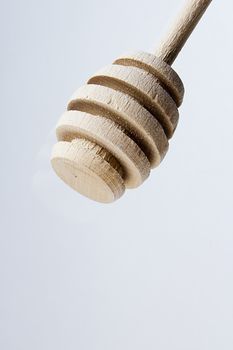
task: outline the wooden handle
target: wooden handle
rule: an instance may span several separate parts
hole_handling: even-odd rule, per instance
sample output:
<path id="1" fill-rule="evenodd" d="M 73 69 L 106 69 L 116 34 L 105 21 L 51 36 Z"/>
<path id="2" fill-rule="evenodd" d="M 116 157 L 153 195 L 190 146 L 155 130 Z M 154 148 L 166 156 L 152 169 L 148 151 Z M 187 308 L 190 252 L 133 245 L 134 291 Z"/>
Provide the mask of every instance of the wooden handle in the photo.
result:
<path id="1" fill-rule="evenodd" d="M 160 43 L 159 47 L 156 51 L 156 56 L 160 57 L 171 66 L 178 55 L 188 38 L 191 34 L 212 0 L 190 0 L 177 18 L 174 23 L 164 40 Z"/>

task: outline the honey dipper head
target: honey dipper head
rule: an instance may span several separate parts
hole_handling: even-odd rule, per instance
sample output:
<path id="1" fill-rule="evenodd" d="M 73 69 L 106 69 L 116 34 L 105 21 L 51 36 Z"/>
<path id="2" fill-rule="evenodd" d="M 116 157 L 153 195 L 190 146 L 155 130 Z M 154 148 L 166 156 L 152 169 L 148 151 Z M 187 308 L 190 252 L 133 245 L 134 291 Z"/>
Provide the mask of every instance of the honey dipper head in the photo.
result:
<path id="1" fill-rule="evenodd" d="M 56 130 L 58 142 L 53 149 L 51 162 L 55 171 L 60 178 L 78 192 L 96 201 L 108 203 L 118 199 L 124 192 L 125 188 L 134 188 L 142 184 L 149 175 L 150 169 L 159 165 L 168 150 L 168 139 L 172 136 L 178 121 L 178 107 L 182 102 L 184 90 L 181 80 L 171 67 L 160 59 L 150 54 L 140 52 L 122 56 L 111 65 L 101 70 L 89 79 L 88 83 L 75 92 L 68 104 L 68 109 L 59 120 Z"/>

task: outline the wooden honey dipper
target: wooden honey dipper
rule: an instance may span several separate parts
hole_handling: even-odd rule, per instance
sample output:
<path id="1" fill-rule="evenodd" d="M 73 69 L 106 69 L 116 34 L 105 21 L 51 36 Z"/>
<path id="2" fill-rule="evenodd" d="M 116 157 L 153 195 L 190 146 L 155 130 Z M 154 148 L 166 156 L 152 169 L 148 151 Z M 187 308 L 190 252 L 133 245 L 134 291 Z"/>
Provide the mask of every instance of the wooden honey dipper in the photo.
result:
<path id="1" fill-rule="evenodd" d="M 122 196 L 126 188 L 135 188 L 142 184 L 149 175 L 151 169 L 159 165 L 168 150 L 168 141 L 172 136 L 177 126 L 179 115 L 178 108 L 182 103 L 184 92 L 183 84 L 176 72 L 170 67 L 212 0 L 190 0 L 174 24 L 165 40 L 161 43 L 155 55 L 149 53 L 139 52 L 130 53 L 117 58 L 112 65 L 106 67 L 98 72 L 88 80 L 87 84 L 76 91 L 69 101 L 67 111 L 63 114 L 56 127 L 56 132 L 58 141 L 53 148 L 51 162 L 56 173 L 67 184 L 80 193 L 94 200 L 105 203 L 112 202 Z"/>

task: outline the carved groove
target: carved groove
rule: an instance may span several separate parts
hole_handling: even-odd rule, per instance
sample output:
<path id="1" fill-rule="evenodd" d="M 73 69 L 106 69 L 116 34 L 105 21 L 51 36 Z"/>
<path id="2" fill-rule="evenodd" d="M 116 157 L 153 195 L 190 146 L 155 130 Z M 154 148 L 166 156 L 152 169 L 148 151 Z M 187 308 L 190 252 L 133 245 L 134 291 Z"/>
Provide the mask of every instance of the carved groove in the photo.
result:
<path id="1" fill-rule="evenodd" d="M 52 159 L 53 167 L 58 175 L 73 188 L 92 199 L 103 202 L 110 202 L 116 200 L 124 193 L 125 187 L 134 188 L 142 184 L 149 175 L 151 169 L 159 165 L 168 150 L 168 139 L 172 137 L 177 125 L 179 116 L 178 108 L 182 102 L 184 93 L 184 88 L 180 79 L 174 70 L 159 58 L 151 54 L 137 52 L 122 56 L 115 60 L 113 65 L 106 67 L 98 72 L 88 80 L 87 84 L 76 91 L 71 98 L 66 111 L 59 121 L 56 129 L 58 141 L 54 148 Z"/>

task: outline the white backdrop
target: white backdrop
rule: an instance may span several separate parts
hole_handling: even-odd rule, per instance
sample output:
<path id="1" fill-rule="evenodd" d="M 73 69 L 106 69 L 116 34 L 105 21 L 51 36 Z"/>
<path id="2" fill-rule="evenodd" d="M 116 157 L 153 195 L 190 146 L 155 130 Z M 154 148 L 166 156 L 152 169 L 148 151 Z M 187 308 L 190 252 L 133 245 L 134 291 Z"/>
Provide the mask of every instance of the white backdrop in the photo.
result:
<path id="1" fill-rule="evenodd" d="M 186 92 L 178 128 L 170 144 L 170 150 L 162 164 L 139 189 L 127 192 L 122 199 L 111 205 L 102 205 L 85 199 L 62 183 L 51 170 L 49 160 L 51 147 L 54 142 L 54 127 L 70 96 L 90 75 L 122 53 L 129 50 L 152 50 L 183 3 L 183 0 L 121 0 L 115 1 L 43 0 L 0 0 L 1 77 L 0 82 L 1 108 L 1 216 L 0 255 L 0 350 L 119 350 L 140 349 L 179 350 L 231 350 L 233 346 L 233 182 L 233 162 L 232 158 L 233 140 L 233 117 L 232 78 L 233 44 L 232 1 L 214 1 L 174 65 L 185 84 Z"/>

